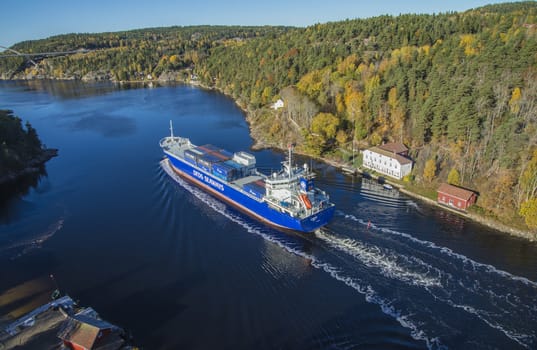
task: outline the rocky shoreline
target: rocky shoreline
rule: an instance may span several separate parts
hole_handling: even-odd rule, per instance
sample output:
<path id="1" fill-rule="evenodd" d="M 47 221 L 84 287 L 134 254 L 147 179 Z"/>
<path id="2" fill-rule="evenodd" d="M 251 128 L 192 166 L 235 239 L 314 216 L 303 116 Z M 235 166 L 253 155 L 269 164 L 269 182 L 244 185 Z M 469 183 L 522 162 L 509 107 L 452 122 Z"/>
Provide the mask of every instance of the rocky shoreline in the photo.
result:
<path id="1" fill-rule="evenodd" d="M 58 149 L 52 149 L 44 149 L 42 153 L 38 156 L 28 161 L 24 168 L 20 170 L 8 172 L 6 175 L 0 177 L 0 186 L 17 180 L 21 177 L 27 175 L 39 172 L 41 167 L 49 160 L 54 157 L 58 156 Z"/>

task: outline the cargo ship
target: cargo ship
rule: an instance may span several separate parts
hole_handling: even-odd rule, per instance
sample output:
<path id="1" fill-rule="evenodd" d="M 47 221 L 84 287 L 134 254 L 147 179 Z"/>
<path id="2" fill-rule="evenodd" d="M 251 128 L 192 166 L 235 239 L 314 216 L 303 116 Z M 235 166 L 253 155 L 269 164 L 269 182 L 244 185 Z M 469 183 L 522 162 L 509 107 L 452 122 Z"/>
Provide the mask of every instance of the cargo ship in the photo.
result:
<path id="1" fill-rule="evenodd" d="M 335 205 L 330 202 L 328 194 L 314 186 L 314 174 L 305 163 L 303 167 L 293 166 L 292 159 L 293 146 L 289 147 L 288 159 L 282 163 L 282 170 L 266 175 L 257 170 L 255 156 L 243 151 L 232 153 L 210 144 L 198 146 L 192 144 L 188 138 L 174 136 L 172 124 L 170 120 L 170 135 L 160 140 L 160 145 L 172 170 L 183 178 L 243 212 L 269 225 L 279 229 L 303 232 L 312 232 L 327 224 L 334 215 Z"/>

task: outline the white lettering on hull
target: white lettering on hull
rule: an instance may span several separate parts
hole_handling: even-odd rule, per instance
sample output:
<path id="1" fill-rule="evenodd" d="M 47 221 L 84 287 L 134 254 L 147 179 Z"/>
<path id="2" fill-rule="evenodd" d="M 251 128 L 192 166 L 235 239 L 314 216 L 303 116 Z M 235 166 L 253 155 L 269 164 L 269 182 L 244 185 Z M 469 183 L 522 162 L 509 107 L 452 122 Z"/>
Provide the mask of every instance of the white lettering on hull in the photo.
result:
<path id="1" fill-rule="evenodd" d="M 194 169 L 193 170 L 193 176 L 201 180 L 224 193 L 224 186 L 220 183 Z"/>

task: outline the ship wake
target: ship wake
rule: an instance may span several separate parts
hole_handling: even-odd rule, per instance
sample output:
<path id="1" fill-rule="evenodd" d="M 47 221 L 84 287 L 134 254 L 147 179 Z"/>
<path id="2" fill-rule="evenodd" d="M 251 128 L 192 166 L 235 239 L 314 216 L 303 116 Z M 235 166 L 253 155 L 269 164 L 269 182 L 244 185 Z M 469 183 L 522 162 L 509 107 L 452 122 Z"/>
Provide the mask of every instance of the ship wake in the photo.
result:
<path id="1" fill-rule="evenodd" d="M 251 233 L 255 234 L 285 250 L 309 261 L 311 266 L 323 271 L 363 295 L 367 302 L 378 305 L 383 312 L 398 321 L 403 327 L 407 328 L 414 339 L 424 341 L 429 349 L 445 349 L 451 343 L 460 345 L 460 340 L 453 341 L 463 335 L 468 338 L 464 345 L 478 344 L 482 347 L 493 346 L 495 342 L 506 336 L 521 348 L 534 348 L 537 344 L 537 332 L 533 327 L 537 322 L 537 282 L 498 269 L 493 266 L 477 262 L 448 248 L 415 237 L 411 234 L 376 225 L 350 214 L 338 211 L 339 223 L 316 231 L 314 236 L 300 235 L 300 239 L 310 241 L 316 248 L 313 253 L 305 252 L 300 244 L 292 242 L 289 237 L 248 220 L 219 201 L 181 178 L 163 161 L 161 165 L 163 170 L 181 186 L 212 209 Z M 496 337 L 487 337 L 476 332 L 469 335 L 461 328 L 461 324 L 474 324 L 479 321 L 497 332 Z M 505 314 L 517 314 L 506 322 Z M 441 315 L 448 314 L 457 316 L 447 319 Z"/>
<path id="2" fill-rule="evenodd" d="M 411 313 L 407 313 L 402 309 L 398 309 L 394 304 L 394 300 L 382 297 L 376 290 L 374 286 L 361 279 L 359 275 L 352 273 L 348 273 L 343 269 L 338 267 L 337 263 L 332 262 L 314 254 L 310 254 L 302 250 L 299 244 L 294 244 L 285 239 L 285 235 L 266 229 L 250 221 L 230 210 L 221 202 L 194 186 L 188 183 L 172 170 L 167 161 L 163 160 L 160 164 L 163 170 L 182 187 L 205 204 L 230 220 L 244 228 L 247 232 L 255 234 L 285 250 L 309 261 L 311 266 L 325 272 L 335 279 L 352 288 L 364 296 L 367 302 L 378 305 L 383 312 L 396 320 L 404 327 L 409 329 L 411 335 L 414 339 L 424 341 L 429 349 L 441 349 L 445 348 L 438 338 L 431 337 L 424 331 L 420 327 L 420 323 L 413 320 Z M 410 281 L 412 273 L 408 272 L 403 272 Z M 425 284 L 436 283 L 433 278 L 428 281 L 424 281 Z M 389 267 L 385 266 L 385 271 L 390 271 Z"/>

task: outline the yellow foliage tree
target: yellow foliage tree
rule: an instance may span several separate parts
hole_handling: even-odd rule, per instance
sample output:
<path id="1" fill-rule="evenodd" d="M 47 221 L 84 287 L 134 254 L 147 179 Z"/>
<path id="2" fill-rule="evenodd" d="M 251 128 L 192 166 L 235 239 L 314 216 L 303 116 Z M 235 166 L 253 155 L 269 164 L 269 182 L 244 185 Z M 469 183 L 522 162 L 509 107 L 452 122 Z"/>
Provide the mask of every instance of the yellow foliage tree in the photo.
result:
<path id="1" fill-rule="evenodd" d="M 371 78 L 366 80 L 365 83 L 365 94 L 368 100 L 370 98 L 374 90 L 379 87 L 380 83 L 380 77 L 376 74 L 371 77 Z"/>
<path id="2" fill-rule="evenodd" d="M 344 101 L 347 108 L 347 114 L 349 118 L 354 124 L 355 130 L 354 130 L 356 138 L 360 140 L 367 136 L 368 129 L 368 125 L 367 121 L 363 112 L 363 108 L 365 100 L 364 95 L 362 92 L 354 90 L 352 87 L 348 86 L 345 91 L 345 96 Z"/>
<path id="3" fill-rule="evenodd" d="M 429 182 L 432 182 L 436 175 L 437 168 L 435 159 L 429 159 L 425 164 L 423 175 L 424 179 Z"/>
<path id="4" fill-rule="evenodd" d="M 460 175 L 457 169 L 456 168 L 452 168 L 449 173 L 448 176 L 447 181 L 448 183 L 456 186 L 460 185 Z"/>
<path id="5" fill-rule="evenodd" d="M 516 113 L 518 113 L 520 109 L 520 107 L 519 103 L 522 95 L 521 90 L 519 87 L 517 87 L 513 90 L 511 98 L 509 101 L 509 104 L 511 112 Z"/>
<path id="6" fill-rule="evenodd" d="M 362 76 L 362 79 L 366 78 L 368 73 L 369 72 L 368 67 L 365 63 L 360 63 L 356 71 L 357 74 Z"/>
<path id="7" fill-rule="evenodd" d="M 323 76 L 326 71 L 320 70 L 315 70 L 304 75 L 296 85 L 299 91 L 315 99 L 317 99 L 323 88 Z"/>
<path id="8" fill-rule="evenodd" d="M 272 97 L 272 88 L 270 87 L 265 87 L 262 92 L 261 99 L 262 97 L 262 104 L 266 104 L 271 101 Z"/>
<path id="9" fill-rule="evenodd" d="M 336 139 L 338 143 L 338 144 L 343 145 L 347 142 L 348 139 L 347 134 L 344 130 L 339 130 L 336 135 Z"/>
<path id="10" fill-rule="evenodd" d="M 477 55 L 479 46 L 476 42 L 476 36 L 473 34 L 463 34 L 462 36 L 461 34 L 460 45 L 462 47 L 464 47 L 464 52 L 466 56 L 468 56 Z"/>
<path id="11" fill-rule="evenodd" d="M 349 74 L 350 72 L 354 72 L 356 69 L 356 65 L 358 61 L 358 57 L 356 54 L 352 54 L 344 59 L 343 61 L 338 64 L 337 69 L 338 73 L 343 74 Z"/>
<path id="12" fill-rule="evenodd" d="M 405 113 L 400 105 L 400 103 L 397 97 L 397 87 L 392 87 L 388 94 L 388 103 L 390 107 L 390 113 L 391 125 L 387 126 L 391 128 L 394 136 L 396 136 L 398 132 L 399 139 L 403 140 L 403 132 L 405 120 Z"/>
<path id="13" fill-rule="evenodd" d="M 337 117 L 330 113 L 318 113 L 313 119 L 311 125 L 311 133 L 307 133 L 305 136 L 306 144 L 306 149 L 314 155 L 321 155 L 329 143 L 329 141 L 335 138 L 337 133 L 340 121 Z"/>
<path id="14" fill-rule="evenodd" d="M 397 93 L 397 89 L 396 87 L 392 87 L 389 91 L 388 96 L 388 103 L 390 106 L 392 110 L 398 107 Z"/>
<path id="15" fill-rule="evenodd" d="M 344 98 L 343 94 L 339 93 L 337 93 L 336 96 L 336 109 L 339 115 L 340 114 L 341 114 L 346 110 Z"/>
<path id="16" fill-rule="evenodd" d="M 349 87 L 348 86 L 345 91 L 344 101 L 347 108 L 347 112 L 350 120 L 355 120 L 361 117 L 362 112 L 362 108 L 364 104 L 364 94 Z"/>
<path id="17" fill-rule="evenodd" d="M 313 119 L 311 128 L 314 133 L 318 134 L 323 137 L 324 141 L 334 138 L 336 135 L 339 124 L 339 119 L 331 113 L 318 113 Z"/>
<path id="18" fill-rule="evenodd" d="M 520 215 L 524 217 L 526 225 L 531 229 L 536 229 L 537 227 L 537 198 L 531 198 L 523 203 L 520 210 Z"/>

